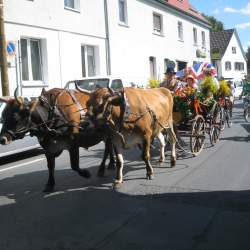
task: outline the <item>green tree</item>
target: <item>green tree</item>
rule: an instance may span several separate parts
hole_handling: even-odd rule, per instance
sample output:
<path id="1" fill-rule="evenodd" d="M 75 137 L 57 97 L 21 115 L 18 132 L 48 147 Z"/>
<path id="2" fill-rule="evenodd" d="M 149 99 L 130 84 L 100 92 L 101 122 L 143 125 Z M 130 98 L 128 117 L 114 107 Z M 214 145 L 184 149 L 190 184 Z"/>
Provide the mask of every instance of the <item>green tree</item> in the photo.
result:
<path id="1" fill-rule="evenodd" d="M 220 21 L 215 18 L 216 17 L 205 15 L 206 14 L 202 14 L 208 21 L 211 25 L 212 29 L 212 31 L 223 31 L 224 29 L 224 24 Z"/>
<path id="2" fill-rule="evenodd" d="M 248 75 L 250 75 L 250 48 L 249 46 L 246 53 L 247 63 L 247 70 L 248 68 L 247 72 L 248 70 Z"/>

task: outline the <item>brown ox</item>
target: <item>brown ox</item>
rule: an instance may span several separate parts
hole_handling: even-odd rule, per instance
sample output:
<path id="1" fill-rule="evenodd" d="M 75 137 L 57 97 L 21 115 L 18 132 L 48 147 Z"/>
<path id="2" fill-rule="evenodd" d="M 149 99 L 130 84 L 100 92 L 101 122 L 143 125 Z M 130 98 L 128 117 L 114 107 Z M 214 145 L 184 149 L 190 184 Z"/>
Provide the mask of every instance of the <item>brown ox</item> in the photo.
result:
<path id="1" fill-rule="evenodd" d="M 172 155 L 171 156 L 171 166 L 174 166 L 176 162 L 175 145 L 176 141 L 175 134 L 173 130 L 172 110 L 173 108 L 173 99 L 170 91 L 164 88 L 152 89 L 143 89 L 125 88 L 123 92 L 115 93 L 111 89 L 104 88 L 106 89 L 98 89 L 90 95 L 90 99 L 87 103 L 88 110 L 87 114 L 92 122 L 98 127 L 103 127 L 105 133 L 112 137 L 112 142 L 117 151 L 117 170 L 116 179 L 114 183 L 114 187 L 118 187 L 123 181 L 123 176 L 122 172 L 123 168 L 123 162 L 122 149 L 130 148 L 138 144 L 142 150 L 142 159 L 145 161 L 147 174 L 147 178 L 150 179 L 153 177 L 153 170 L 150 161 L 150 145 L 154 137 L 159 137 L 161 144 L 161 161 L 164 161 L 164 139 L 162 136 L 161 132 L 167 132 L 170 139 Z"/>
<path id="2" fill-rule="evenodd" d="M 40 145 L 44 148 L 49 172 L 49 177 L 46 185 L 44 191 L 48 192 L 53 190 L 55 183 L 54 176 L 55 158 L 61 154 L 64 149 L 69 150 L 70 158 L 71 168 L 84 177 L 90 177 L 90 173 L 86 170 L 79 167 L 79 147 L 89 148 L 103 140 L 102 134 L 92 128 L 88 129 L 82 129 L 81 112 L 86 112 L 86 103 L 89 98 L 89 92 L 82 93 L 78 91 L 71 91 L 56 88 L 48 91 L 43 90 L 41 95 L 37 100 L 30 102 L 26 102 L 20 97 L 10 99 L 0 98 L 0 100 L 7 103 L 2 115 L 3 125 L 0 135 L 0 143 L 7 145 L 10 141 L 23 138 L 28 131 L 37 137 Z M 105 147 L 105 151 L 103 160 L 99 169 L 99 175 L 103 175 L 105 165 L 105 161 L 110 151 L 110 168 L 114 163 L 112 152 L 112 146 L 110 142 L 106 140 Z"/>

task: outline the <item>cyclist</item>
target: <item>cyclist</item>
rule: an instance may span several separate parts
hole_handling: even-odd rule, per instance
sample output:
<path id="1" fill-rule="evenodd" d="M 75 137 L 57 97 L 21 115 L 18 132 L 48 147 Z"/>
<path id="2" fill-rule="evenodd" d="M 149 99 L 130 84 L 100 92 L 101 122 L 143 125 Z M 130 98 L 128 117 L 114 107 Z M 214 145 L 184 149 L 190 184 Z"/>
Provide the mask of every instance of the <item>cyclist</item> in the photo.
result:
<path id="1" fill-rule="evenodd" d="M 247 81 L 245 78 L 243 85 L 242 93 L 241 93 L 240 97 L 245 96 L 250 96 L 250 81 Z"/>

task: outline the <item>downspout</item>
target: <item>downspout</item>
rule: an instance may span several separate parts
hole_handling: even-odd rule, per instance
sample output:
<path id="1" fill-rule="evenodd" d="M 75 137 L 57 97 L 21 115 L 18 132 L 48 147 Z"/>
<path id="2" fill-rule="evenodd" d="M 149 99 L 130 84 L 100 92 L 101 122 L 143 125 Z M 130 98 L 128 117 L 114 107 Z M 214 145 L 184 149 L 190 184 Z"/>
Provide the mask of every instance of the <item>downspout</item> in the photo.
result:
<path id="1" fill-rule="evenodd" d="M 107 75 L 110 75 L 111 73 L 111 65 L 110 50 L 109 27 L 108 11 L 107 0 L 104 0 L 104 6 L 105 22 L 105 29 L 106 37 L 105 41 L 106 53 L 106 69 Z"/>
<path id="2" fill-rule="evenodd" d="M 59 47 L 58 45 L 59 60 L 59 67 L 60 79 L 61 87 L 64 88 L 62 80 L 62 63 L 61 59 L 62 61 L 61 52 L 61 48 L 60 35 L 60 31 L 58 31 L 58 43 Z"/>

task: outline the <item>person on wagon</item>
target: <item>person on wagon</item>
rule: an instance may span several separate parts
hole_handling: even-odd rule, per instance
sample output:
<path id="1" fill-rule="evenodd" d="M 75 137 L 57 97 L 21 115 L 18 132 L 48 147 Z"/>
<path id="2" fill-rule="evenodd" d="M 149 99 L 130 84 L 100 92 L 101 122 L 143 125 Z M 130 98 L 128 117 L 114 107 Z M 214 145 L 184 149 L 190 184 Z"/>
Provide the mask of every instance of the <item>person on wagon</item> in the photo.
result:
<path id="1" fill-rule="evenodd" d="M 189 75 L 186 77 L 187 85 L 185 86 L 195 89 L 199 88 L 198 87 L 196 83 L 196 81 L 194 77 L 192 76 L 194 75 Z"/>
<path id="2" fill-rule="evenodd" d="M 168 89 L 173 92 L 175 91 L 178 85 L 178 80 L 176 78 L 176 72 L 175 72 L 173 67 L 167 67 L 165 74 L 165 76 L 164 81 L 160 83 L 160 87 L 164 87 Z"/>

